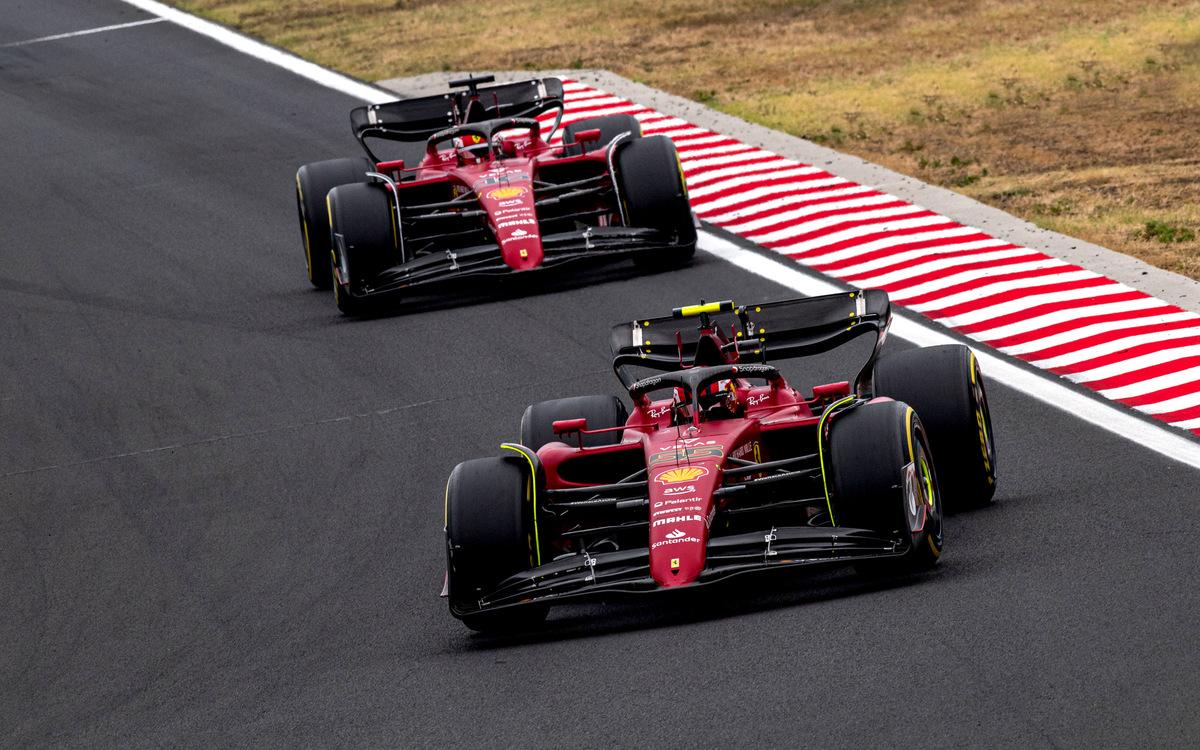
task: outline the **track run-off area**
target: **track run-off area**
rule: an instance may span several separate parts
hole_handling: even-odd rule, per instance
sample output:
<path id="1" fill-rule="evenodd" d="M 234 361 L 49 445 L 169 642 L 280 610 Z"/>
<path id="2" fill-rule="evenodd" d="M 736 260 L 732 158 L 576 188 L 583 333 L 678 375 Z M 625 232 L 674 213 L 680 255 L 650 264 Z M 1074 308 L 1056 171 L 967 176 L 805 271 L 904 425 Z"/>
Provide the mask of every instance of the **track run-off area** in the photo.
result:
<path id="1" fill-rule="evenodd" d="M 1200 688 L 1197 640 L 1196 470 L 1115 430 L 1026 394 L 998 375 L 989 386 L 1001 471 L 996 506 L 948 518 L 946 558 L 931 576 L 871 584 L 842 569 L 770 578 L 699 595 L 555 609 L 545 630 L 511 641 L 469 635 L 442 602 L 442 488 L 452 465 L 514 439 L 524 406 L 547 397 L 620 392 L 607 362 L 607 326 L 706 298 L 765 302 L 836 281 L 887 288 L 908 308 L 945 327 L 937 336 L 967 336 L 1027 362 L 1007 365 L 1033 381 L 1054 384 L 1027 363 L 1068 375 L 1086 388 L 1053 387 L 1189 447 L 1192 441 L 1101 401 L 1186 398 L 1109 392 L 1138 382 L 1159 392 L 1186 385 L 1184 360 L 1194 316 L 1029 250 L 1008 246 L 871 190 L 705 133 L 675 133 L 698 213 L 717 230 L 689 269 L 644 276 L 622 267 L 536 285 L 525 293 L 422 306 L 372 320 L 348 321 L 305 282 L 290 181 L 299 163 L 356 152 L 345 114 L 374 89 L 334 90 L 344 78 L 316 68 L 308 78 L 252 55 L 175 23 L 140 23 L 156 16 L 116 0 L 17 3 L 0 18 L 1 197 L 0 346 L 0 627 L 0 746 L 728 746 L 732 745 L 1073 747 L 1192 746 L 1200 726 L 1193 707 Z M 575 85 L 571 117 L 636 106 Z M 663 113 L 637 112 L 647 132 L 689 127 Z M 897 320 L 896 332 L 912 340 L 935 328 L 915 315 Z M 1054 307 L 1030 314 L 1017 291 Z"/>

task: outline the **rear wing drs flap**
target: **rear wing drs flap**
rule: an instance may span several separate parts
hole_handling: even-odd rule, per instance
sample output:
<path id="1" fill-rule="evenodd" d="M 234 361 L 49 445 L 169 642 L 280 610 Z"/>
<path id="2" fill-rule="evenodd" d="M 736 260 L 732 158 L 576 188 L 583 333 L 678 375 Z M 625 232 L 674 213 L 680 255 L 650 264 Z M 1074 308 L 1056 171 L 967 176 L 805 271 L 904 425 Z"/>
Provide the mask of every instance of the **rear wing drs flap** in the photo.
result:
<path id="1" fill-rule="evenodd" d="M 469 85 L 469 90 L 363 106 L 353 109 L 350 114 L 352 128 L 355 136 L 370 156 L 375 157 L 364 141 L 369 138 L 406 142 L 421 142 L 438 132 L 457 125 L 491 119 L 515 117 L 534 117 L 552 108 L 563 109 L 563 83 L 557 78 L 545 78 L 487 86 L 477 86 L 478 81 L 491 80 L 489 76 L 471 81 L 456 82 L 451 85 Z"/>
<path id="2" fill-rule="evenodd" d="M 736 350 L 742 362 L 775 360 L 812 356 L 832 350 L 864 335 L 875 334 L 876 338 L 871 354 L 856 378 L 855 389 L 859 393 L 869 386 L 874 364 L 891 321 L 890 300 L 884 290 L 856 290 L 850 292 L 766 303 L 735 306 L 733 302 L 721 302 L 678 308 L 668 317 L 646 318 L 613 326 L 610 339 L 614 368 L 619 379 L 627 386 L 635 380 L 633 370 L 640 368 L 668 371 L 694 366 L 699 339 L 681 328 L 682 318 L 701 317 L 701 326 L 714 325 L 731 340 L 724 348 Z"/>

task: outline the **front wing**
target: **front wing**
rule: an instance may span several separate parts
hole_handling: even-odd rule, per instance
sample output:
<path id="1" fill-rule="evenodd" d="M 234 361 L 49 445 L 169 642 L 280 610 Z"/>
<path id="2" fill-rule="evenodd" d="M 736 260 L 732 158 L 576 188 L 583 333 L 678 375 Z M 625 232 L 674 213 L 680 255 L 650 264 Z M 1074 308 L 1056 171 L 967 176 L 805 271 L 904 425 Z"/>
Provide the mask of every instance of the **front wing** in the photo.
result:
<path id="1" fill-rule="evenodd" d="M 707 546 L 707 565 L 696 583 L 676 589 L 662 589 L 649 573 L 649 552 L 646 548 L 594 554 L 574 554 L 509 577 L 469 609 L 461 609 L 452 601 L 451 612 L 458 616 L 531 604 L 545 604 L 584 599 L 690 589 L 749 573 L 811 565 L 841 564 L 868 559 L 900 557 L 910 549 L 911 540 L 885 537 L 878 532 L 845 527 L 818 527 L 800 526 L 711 538 Z"/>
<path id="2" fill-rule="evenodd" d="M 498 245 L 491 243 L 440 253 L 430 253 L 384 270 L 363 279 L 350 278 L 349 292 L 352 297 L 361 299 L 467 280 L 485 278 L 493 279 L 518 275 L 502 259 Z M 538 270 L 549 269 L 575 262 L 613 262 L 652 252 L 680 248 L 672 236 L 659 230 L 621 227 L 591 227 L 584 229 L 542 236 L 544 259 Z"/>

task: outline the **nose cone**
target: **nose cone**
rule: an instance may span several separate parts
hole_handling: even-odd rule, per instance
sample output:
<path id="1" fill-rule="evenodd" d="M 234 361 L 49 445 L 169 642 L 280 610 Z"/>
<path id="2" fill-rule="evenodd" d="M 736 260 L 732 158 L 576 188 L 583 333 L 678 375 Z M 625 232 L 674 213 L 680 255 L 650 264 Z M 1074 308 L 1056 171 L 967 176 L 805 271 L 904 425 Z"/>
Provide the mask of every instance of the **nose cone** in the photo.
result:
<path id="1" fill-rule="evenodd" d="M 541 266 L 544 256 L 540 238 L 537 232 L 535 221 L 531 231 L 524 229 L 518 228 L 515 235 L 511 234 L 500 236 L 500 232 L 497 233 L 501 249 L 502 258 L 507 265 L 517 271 L 531 270 Z"/>
<path id="2" fill-rule="evenodd" d="M 486 210 L 505 264 L 517 271 L 530 270 L 541 266 L 544 256 L 534 201 L 534 189 L 524 173 L 510 172 L 505 175 L 504 185 L 480 191 L 479 199 Z"/>
<path id="3" fill-rule="evenodd" d="M 709 524 L 711 520 L 712 492 L 718 477 L 717 466 L 697 464 L 664 467 L 651 472 L 650 493 L 651 503 L 649 537 L 650 572 L 653 578 L 662 587 L 676 587 L 694 583 L 705 567 Z"/>

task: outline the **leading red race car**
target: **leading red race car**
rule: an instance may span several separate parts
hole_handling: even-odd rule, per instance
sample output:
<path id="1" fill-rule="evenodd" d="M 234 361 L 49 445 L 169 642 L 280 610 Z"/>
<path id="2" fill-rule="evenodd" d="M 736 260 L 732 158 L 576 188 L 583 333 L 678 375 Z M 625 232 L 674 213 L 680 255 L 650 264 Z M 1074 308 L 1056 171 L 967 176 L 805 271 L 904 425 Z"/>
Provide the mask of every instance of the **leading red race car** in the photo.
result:
<path id="1" fill-rule="evenodd" d="M 684 264 L 695 253 L 696 231 L 680 163 L 673 143 L 664 136 L 642 136 L 637 119 L 621 114 L 579 120 L 566 126 L 560 143 L 551 143 L 564 114 L 562 81 L 550 78 L 489 86 L 491 75 L 450 82 L 468 90 L 355 108 L 350 115 L 353 130 L 368 157 L 330 160 L 303 165 L 296 174 L 296 194 L 309 279 L 317 288 L 333 288 L 338 308 L 347 313 L 359 312 L 367 300 L 383 295 L 401 296 L 472 277 L 496 277 L 578 261 L 631 259 L 645 266 L 665 268 Z M 417 165 L 379 158 L 369 143 L 425 143 Z M 555 114 L 553 127 L 544 137 L 538 116 Z"/>
<path id="2" fill-rule="evenodd" d="M 995 489 L 995 452 L 982 372 L 971 350 L 960 344 L 880 354 L 891 317 L 886 292 L 870 290 L 741 307 L 725 302 L 678 308 L 670 318 L 647 318 L 616 326 L 612 333 L 613 365 L 633 404 L 632 414 L 615 396 L 564 398 L 529 406 L 521 421 L 521 443 L 503 444 L 504 456 L 466 461 L 452 470 L 446 490 L 447 587 L 451 613 L 479 631 L 527 626 L 544 618 L 550 605 L 565 600 L 693 587 L 751 571 L 816 564 L 851 564 L 871 570 L 921 570 L 933 566 L 943 552 L 942 504 L 960 508 L 990 503 Z M 862 336 L 875 336 L 869 358 L 852 380 L 815 386 L 809 394 L 792 387 L 767 360 L 820 354 Z M 699 328 L 685 334 L 677 323 L 696 318 Z M 636 381 L 638 367 L 663 372 Z"/>

